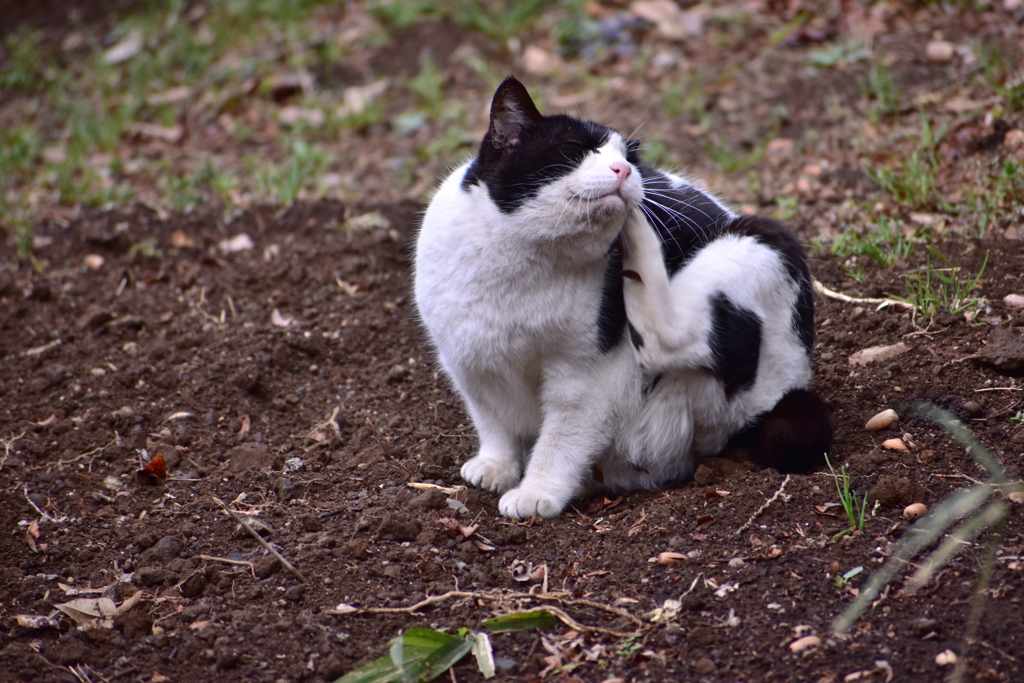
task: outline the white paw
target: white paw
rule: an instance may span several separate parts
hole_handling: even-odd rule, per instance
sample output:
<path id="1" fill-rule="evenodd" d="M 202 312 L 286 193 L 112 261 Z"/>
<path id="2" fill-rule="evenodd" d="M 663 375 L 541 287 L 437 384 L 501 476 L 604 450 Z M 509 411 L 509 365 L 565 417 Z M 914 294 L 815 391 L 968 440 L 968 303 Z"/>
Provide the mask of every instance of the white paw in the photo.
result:
<path id="1" fill-rule="evenodd" d="M 472 485 L 500 493 L 508 490 L 518 484 L 521 474 L 518 464 L 479 455 L 472 458 L 461 467 L 461 476 Z"/>
<path id="2" fill-rule="evenodd" d="M 506 517 L 521 519 L 525 519 L 535 515 L 548 518 L 559 516 L 569 501 L 569 497 L 522 486 L 504 493 L 499 502 L 499 510 Z"/>

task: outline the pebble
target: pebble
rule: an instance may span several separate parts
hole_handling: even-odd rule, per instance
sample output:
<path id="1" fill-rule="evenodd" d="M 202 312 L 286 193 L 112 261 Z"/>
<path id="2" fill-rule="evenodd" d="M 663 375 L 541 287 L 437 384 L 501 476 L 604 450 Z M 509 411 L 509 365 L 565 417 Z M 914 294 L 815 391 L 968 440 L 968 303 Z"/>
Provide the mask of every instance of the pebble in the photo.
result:
<path id="1" fill-rule="evenodd" d="M 894 439 L 889 439 L 883 442 L 882 446 L 887 449 L 892 450 L 906 451 L 909 450 L 907 446 L 901 439 L 897 438 L 892 438 Z"/>
<path id="2" fill-rule="evenodd" d="M 936 656 L 935 661 L 938 666 L 946 666 L 956 664 L 958 657 L 952 650 L 947 649 Z"/>
<path id="3" fill-rule="evenodd" d="M 283 469 L 284 474 L 292 474 L 301 471 L 305 465 L 303 460 L 298 457 L 292 457 L 284 462 Z"/>
<path id="4" fill-rule="evenodd" d="M 947 41 L 932 41 L 927 44 L 925 51 L 926 59 L 931 62 L 938 63 L 946 63 L 952 60 L 955 51 L 953 45 Z"/>
<path id="5" fill-rule="evenodd" d="M 1009 294 L 1003 298 L 1003 302 L 1006 306 L 1020 309 L 1024 309 L 1024 296 L 1017 294 Z"/>
<path id="6" fill-rule="evenodd" d="M 813 635 L 809 635 L 797 639 L 790 643 L 789 648 L 793 653 L 797 653 L 813 647 L 819 647 L 822 641 L 820 637 Z"/>
<path id="7" fill-rule="evenodd" d="M 911 521 L 917 520 L 927 512 L 927 506 L 922 503 L 912 503 L 904 508 L 902 515 L 906 520 Z"/>
<path id="8" fill-rule="evenodd" d="M 657 563 L 661 565 L 671 565 L 678 564 L 687 558 L 686 556 L 680 553 L 672 552 L 662 552 L 658 554 Z"/>
<path id="9" fill-rule="evenodd" d="M 1008 497 L 1010 501 L 1016 504 L 1020 504 L 1024 503 L 1024 491 L 1017 490 L 1019 491 L 1014 491 L 1008 494 Z"/>
<path id="10" fill-rule="evenodd" d="M 897 413 L 892 409 L 887 409 L 873 416 L 866 423 L 864 428 L 868 431 L 878 431 L 886 428 L 893 424 L 898 418 Z"/>

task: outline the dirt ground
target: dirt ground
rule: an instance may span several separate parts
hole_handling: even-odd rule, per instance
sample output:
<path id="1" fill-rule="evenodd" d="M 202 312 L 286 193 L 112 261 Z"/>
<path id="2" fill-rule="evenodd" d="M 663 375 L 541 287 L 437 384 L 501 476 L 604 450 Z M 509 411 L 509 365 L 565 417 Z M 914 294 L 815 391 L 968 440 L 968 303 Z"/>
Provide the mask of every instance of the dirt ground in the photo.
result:
<path id="1" fill-rule="evenodd" d="M 387 653 L 389 640 L 412 627 L 479 630 L 488 617 L 526 608 L 560 607 L 577 625 L 492 635 L 499 680 L 940 681 L 954 669 L 935 660 L 948 649 L 972 681 L 1024 681 L 1024 505 L 1011 502 L 1001 525 L 972 539 L 916 593 L 902 589 L 920 561 L 911 562 L 842 636 L 831 626 L 912 525 L 901 514 L 908 503 L 935 504 L 987 474 L 950 432 L 911 411 L 922 400 L 955 413 L 1018 482 L 1024 465 L 1019 376 L 1024 370 L 1024 313 L 1003 298 L 1024 292 L 1024 254 L 1013 217 L 982 238 L 960 234 L 956 216 L 934 245 L 972 274 L 989 258 L 976 294 L 986 300 L 968 315 L 943 312 L 929 319 L 895 308 L 816 296 L 815 386 L 832 408 L 837 433 L 832 462 L 848 464 L 854 490 L 868 495 L 870 510 L 863 531 L 832 539 L 847 527 L 832 477 L 822 472 L 790 477 L 714 459 L 701 466 L 694 481 L 670 490 L 581 502 L 559 519 L 516 522 L 500 517 L 495 494 L 464 487 L 458 471 L 477 444 L 465 413 L 433 363 L 410 298 L 411 249 L 423 203 L 368 163 L 367 198 L 300 201 L 286 207 L 257 205 L 229 215 L 218 205 L 171 213 L 140 203 L 114 208 L 56 207 L 33 214 L 34 266 L 5 239 L 0 277 L 0 679 L 16 681 L 330 681 Z M 758 125 L 757 109 L 785 103 L 789 113 L 777 139 L 798 140 L 811 124 L 824 132 L 821 145 L 773 145 L 757 167 L 758 190 L 744 173 L 726 174 L 709 162 L 689 135 L 669 136 L 665 145 L 710 186 L 748 209 L 771 213 L 779 193 L 801 200 L 789 222 L 805 241 L 840 230 L 846 203 L 883 201 L 850 149 L 835 141 L 851 133 L 855 115 L 825 114 L 822 104 L 862 99 L 852 81 L 799 69 L 798 45 L 756 74 L 742 73 L 719 100 L 720 135 L 740 140 Z M 879 41 L 895 54 L 918 54 L 938 30 L 950 39 L 973 31 L 1013 38 L 1012 10 L 960 14 L 932 7 L 921 24 L 896 15 Z M 901 274 L 925 262 L 919 248 L 897 269 L 868 261 L 854 279 L 845 257 L 810 251 L 812 273 L 827 288 L 857 298 L 905 292 Z M 622 82 L 591 105 L 606 123 L 672 133 L 672 121 L 649 106 L 642 91 L 656 75 Z M 991 120 L 957 119 L 941 149 L 946 159 L 1011 158 L 1003 145 L 971 146 L 993 132 Z M 103 623 L 54 610 L 59 603 L 100 596 L 141 602 Z M 901 74 L 909 93 L 946 89 L 958 76 L 925 60 L 909 60 Z M 488 92 L 452 64 L 451 86 L 481 111 L 468 126 L 479 133 Z M 418 140 L 383 142 L 373 129 L 345 143 L 365 146 L 365 155 L 403 153 Z M 224 511 L 218 500 L 251 522 L 295 569 L 286 568 Z M 857 351 L 904 343 L 898 356 L 855 365 Z M 865 420 L 889 407 L 902 417 L 880 433 L 865 431 Z M 359 611 L 368 608 L 402 608 L 451 591 L 461 592 L 416 611 Z M 706 52 L 693 45 L 688 58 L 698 67 L 722 50 L 709 37 Z M 469 657 L 453 669 L 453 680 L 482 680 Z M 138 473 L 161 455 L 169 477 Z M 793 651 L 795 639 L 820 636 L 819 646 Z M 881 446 L 892 437 L 911 443 L 906 452 Z M 908 210 L 893 208 L 892 220 L 911 224 Z M 437 161 L 426 161 L 422 174 L 443 173 Z M 651 613 L 676 599 L 676 615 Z M 664 552 L 679 553 L 673 564 L 657 563 Z M 832 171 L 807 172 L 824 158 Z M 466 539 L 451 520 L 477 531 Z"/>

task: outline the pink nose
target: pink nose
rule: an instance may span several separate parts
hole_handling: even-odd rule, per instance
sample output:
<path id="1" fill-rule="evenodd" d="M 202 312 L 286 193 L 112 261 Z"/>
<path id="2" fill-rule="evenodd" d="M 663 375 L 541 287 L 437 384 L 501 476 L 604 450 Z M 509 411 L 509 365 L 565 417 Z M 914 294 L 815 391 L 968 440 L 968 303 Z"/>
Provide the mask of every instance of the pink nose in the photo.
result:
<path id="1" fill-rule="evenodd" d="M 617 161 L 610 164 L 609 168 L 614 172 L 621 182 L 627 179 L 631 173 L 631 166 L 627 163 L 623 161 Z"/>

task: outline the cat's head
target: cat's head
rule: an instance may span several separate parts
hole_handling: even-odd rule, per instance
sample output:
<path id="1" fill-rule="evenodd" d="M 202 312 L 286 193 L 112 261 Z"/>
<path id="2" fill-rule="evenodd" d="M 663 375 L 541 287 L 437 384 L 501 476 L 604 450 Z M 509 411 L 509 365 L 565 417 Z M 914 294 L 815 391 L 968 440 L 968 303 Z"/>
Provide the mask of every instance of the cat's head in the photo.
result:
<path id="1" fill-rule="evenodd" d="M 611 128 L 565 115 L 543 116 L 537 109 L 523 84 L 510 75 L 498 88 L 492 100 L 489 129 L 481 144 L 477 158 L 468 170 L 463 182 L 466 189 L 479 183 L 485 186 L 491 199 L 503 214 L 529 213 L 532 218 L 549 215 L 557 219 L 560 227 L 572 230 L 572 224 L 622 222 L 626 214 L 643 199 L 643 186 L 638 167 L 638 143 L 628 140 Z"/>

